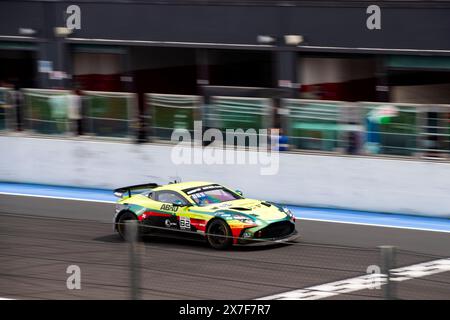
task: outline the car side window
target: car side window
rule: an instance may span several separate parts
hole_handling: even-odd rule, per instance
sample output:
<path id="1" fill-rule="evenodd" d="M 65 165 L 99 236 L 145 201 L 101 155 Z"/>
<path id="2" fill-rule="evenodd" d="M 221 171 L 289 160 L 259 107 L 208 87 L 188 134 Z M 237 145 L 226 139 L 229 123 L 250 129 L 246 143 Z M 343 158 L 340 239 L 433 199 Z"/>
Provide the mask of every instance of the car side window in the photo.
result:
<path id="1" fill-rule="evenodd" d="M 157 201 L 167 203 L 173 203 L 182 205 L 186 205 L 187 203 L 187 201 L 180 195 L 172 191 L 158 191 L 156 195 Z"/>

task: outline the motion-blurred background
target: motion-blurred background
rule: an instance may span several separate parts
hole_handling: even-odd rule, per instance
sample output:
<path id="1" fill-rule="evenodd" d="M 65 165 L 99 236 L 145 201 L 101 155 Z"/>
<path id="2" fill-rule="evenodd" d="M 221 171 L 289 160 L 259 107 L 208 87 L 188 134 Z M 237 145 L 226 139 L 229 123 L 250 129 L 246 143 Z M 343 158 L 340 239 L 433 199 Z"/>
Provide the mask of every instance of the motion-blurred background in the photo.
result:
<path id="1" fill-rule="evenodd" d="M 370 30 L 367 24 L 372 14 L 366 12 L 371 2 L 319 1 L 315 4 L 299 1 L 130 1 L 126 3 L 111 1 L 94 2 L 82 0 L 78 2 L 56 1 L 1 1 L 0 80 L 3 86 L 0 103 L 7 104 L 5 95 L 8 87 L 21 88 L 25 96 L 23 116 L 24 129 L 43 134 L 67 134 L 65 104 L 52 103 L 52 97 L 64 92 L 51 90 L 80 89 L 84 97 L 83 120 L 84 134 L 120 137 L 139 136 L 139 140 L 166 139 L 174 127 L 192 128 L 192 119 L 212 120 L 211 126 L 222 128 L 282 128 L 284 135 L 289 136 L 289 149 L 314 150 L 327 152 L 370 153 L 413 157 L 424 156 L 447 158 L 449 151 L 449 128 L 450 70 L 447 9 L 448 1 L 380 1 L 379 29 Z M 2 108 L 0 128 L 14 130 L 14 116 Z M 131 128 L 142 129 L 142 133 L 131 132 Z M 233 87 L 248 87 L 245 91 Z M 79 10 L 70 9 L 75 4 Z"/>

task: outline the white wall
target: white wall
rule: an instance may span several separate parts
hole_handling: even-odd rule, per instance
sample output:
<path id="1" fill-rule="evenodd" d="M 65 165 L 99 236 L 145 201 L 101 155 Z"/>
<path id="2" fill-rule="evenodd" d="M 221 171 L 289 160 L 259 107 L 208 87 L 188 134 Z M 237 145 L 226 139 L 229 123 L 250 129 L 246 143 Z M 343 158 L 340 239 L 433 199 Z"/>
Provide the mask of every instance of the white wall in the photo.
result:
<path id="1" fill-rule="evenodd" d="M 374 211 L 431 215 L 450 217 L 450 164 L 446 163 L 367 158 L 292 154 L 280 154 L 279 174 L 271 176 L 260 175 L 260 165 L 174 165 L 171 160 L 171 146 L 150 144 L 144 145 L 110 142 L 91 142 L 76 140 L 62 140 L 5 136 L 0 136 L 0 181 L 24 182 L 89 187 L 114 188 L 131 184 L 157 181 L 180 175 L 184 181 L 193 180 L 206 180 L 218 182 L 243 191 L 246 196 L 280 202 L 280 203 Z"/>

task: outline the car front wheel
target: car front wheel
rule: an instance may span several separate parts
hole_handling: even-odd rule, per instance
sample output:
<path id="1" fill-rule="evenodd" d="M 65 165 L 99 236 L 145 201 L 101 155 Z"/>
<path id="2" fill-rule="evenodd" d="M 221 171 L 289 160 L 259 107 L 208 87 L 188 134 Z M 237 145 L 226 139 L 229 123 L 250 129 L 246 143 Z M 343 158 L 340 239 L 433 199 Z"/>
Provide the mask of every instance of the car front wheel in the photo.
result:
<path id="1" fill-rule="evenodd" d="M 227 223 L 220 219 L 214 219 L 209 225 L 207 229 L 207 233 L 206 237 L 208 242 L 210 246 L 216 249 L 222 250 L 227 248 L 231 246 L 233 240 L 231 231 Z"/>

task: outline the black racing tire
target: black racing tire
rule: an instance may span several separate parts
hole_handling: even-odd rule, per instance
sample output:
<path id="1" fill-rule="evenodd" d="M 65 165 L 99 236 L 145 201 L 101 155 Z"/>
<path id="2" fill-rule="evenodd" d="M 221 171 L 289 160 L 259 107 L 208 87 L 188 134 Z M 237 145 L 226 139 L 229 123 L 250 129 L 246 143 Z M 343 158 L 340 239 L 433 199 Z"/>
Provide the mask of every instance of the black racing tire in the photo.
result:
<path id="1" fill-rule="evenodd" d="M 138 220 L 135 214 L 129 211 L 127 211 L 120 215 L 120 216 L 117 222 L 117 230 L 120 236 L 123 240 L 128 240 L 126 236 L 126 225 L 127 221 L 135 220 L 136 221 Z M 138 228 L 138 232 L 137 239 L 139 240 L 141 235 L 139 229 L 139 225 Z"/>
<path id="2" fill-rule="evenodd" d="M 206 239 L 209 245 L 215 249 L 224 250 L 228 248 L 232 245 L 233 241 L 231 230 L 227 223 L 221 219 L 215 219 L 209 223 L 206 234 Z"/>

